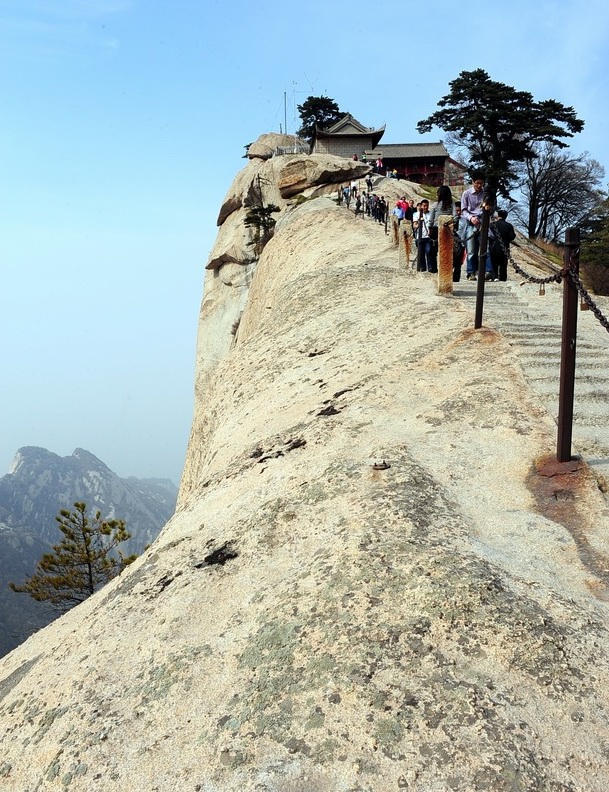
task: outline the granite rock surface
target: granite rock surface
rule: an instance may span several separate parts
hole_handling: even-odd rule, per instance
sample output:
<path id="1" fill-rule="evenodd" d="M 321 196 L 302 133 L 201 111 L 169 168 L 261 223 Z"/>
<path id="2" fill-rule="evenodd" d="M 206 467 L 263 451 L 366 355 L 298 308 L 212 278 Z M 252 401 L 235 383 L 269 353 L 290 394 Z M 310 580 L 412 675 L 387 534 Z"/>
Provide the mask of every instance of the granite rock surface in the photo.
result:
<path id="1" fill-rule="evenodd" d="M 0 778 L 3 790 L 87 792 L 389 792 L 502 791 L 605 792 L 609 785 L 608 509 L 594 472 L 584 463 L 560 470 L 548 497 L 539 485 L 544 460 L 555 446 L 555 423 L 528 384 L 515 351 L 491 326 L 474 331 L 470 306 L 460 298 L 439 296 L 433 278 L 398 266 L 398 254 L 382 227 L 322 197 L 283 205 L 275 233 L 254 265 L 223 264 L 207 275 L 200 327 L 195 415 L 177 512 L 148 552 L 111 584 L 0 661 Z M 283 165 L 260 160 L 275 171 L 277 190 Z"/>

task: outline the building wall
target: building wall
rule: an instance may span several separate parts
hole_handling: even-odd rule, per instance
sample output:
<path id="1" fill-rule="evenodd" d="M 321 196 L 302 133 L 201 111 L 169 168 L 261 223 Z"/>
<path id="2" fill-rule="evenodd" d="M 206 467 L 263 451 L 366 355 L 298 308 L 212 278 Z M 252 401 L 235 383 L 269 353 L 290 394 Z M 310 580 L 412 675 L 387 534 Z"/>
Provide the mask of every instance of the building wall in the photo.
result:
<path id="1" fill-rule="evenodd" d="M 345 136 L 317 139 L 315 145 L 314 153 L 321 153 L 344 157 L 350 159 L 356 154 L 360 157 L 366 149 L 372 148 L 372 140 L 371 136 L 362 136 L 358 135 L 357 137 Z"/>

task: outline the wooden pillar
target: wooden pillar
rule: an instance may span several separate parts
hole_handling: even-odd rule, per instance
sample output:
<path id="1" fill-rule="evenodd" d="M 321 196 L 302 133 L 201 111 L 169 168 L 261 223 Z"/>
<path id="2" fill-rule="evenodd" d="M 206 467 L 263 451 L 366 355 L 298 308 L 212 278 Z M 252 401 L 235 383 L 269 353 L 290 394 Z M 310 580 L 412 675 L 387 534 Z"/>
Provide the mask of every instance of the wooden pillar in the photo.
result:
<path id="1" fill-rule="evenodd" d="M 393 244 L 397 247 L 399 246 L 399 238 L 400 224 L 397 217 L 395 215 L 391 215 L 392 229 L 392 240 Z"/>
<path id="2" fill-rule="evenodd" d="M 410 273 L 412 269 L 411 262 L 413 239 L 413 232 L 411 223 L 409 221 L 403 220 L 399 227 L 398 246 L 398 263 L 399 267 L 404 269 Z"/>
<path id="3" fill-rule="evenodd" d="M 452 215 L 440 215 L 438 219 L 438 294 L 453 294 L 453 244 Z"/>

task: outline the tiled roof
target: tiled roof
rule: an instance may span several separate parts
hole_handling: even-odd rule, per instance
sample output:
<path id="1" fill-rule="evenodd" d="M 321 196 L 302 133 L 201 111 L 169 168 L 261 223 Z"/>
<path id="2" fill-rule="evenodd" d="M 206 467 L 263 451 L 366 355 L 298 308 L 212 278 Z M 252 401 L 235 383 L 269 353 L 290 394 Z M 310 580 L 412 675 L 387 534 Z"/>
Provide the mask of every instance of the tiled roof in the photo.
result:
<path id="1" fill-rule="evenodd" d="M 346 133 L 341 131 L 347 127 L 346 134 L 369 134 L 380 131 L 385 129 L 385 126 L 377 129 L 366 127 L 357 120 L 351 114 L 347 113 L 331 126 L 323 129 L 317 128 L 317 134 L 326 136 Z"/>
<path id="2" fill-rule="evenodd" d="M 387 158 L 399 158 L 403 159 L 427 157 L 448 157 L 449 154 L 441 141 L 436 143 L 417 143 L 395 144 L 381 144 L 370 153 L 378 155 L 379 154 Z"/>

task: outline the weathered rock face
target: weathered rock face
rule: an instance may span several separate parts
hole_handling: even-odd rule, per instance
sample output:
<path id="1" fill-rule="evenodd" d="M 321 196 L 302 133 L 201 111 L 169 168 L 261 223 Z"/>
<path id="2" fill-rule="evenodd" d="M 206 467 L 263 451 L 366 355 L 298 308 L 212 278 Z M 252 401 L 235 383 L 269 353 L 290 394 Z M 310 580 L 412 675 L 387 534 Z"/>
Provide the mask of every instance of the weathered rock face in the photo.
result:
<path id="1" fill-rule="evenodd" d="M 284 212 L 254 271 L 240 323 L 199 392 L 178 511 L 149 552 L 106 588 L 0 662 L 0 778 L 15 790 L 185 790 L 247 792 L 393 792 L 397 790 L 537 790 L 605 792 L 609 783 L 609 684 L 606 581 L 588 569 L 583 544 L 597 560 L 608 557 L 606 504 L 590 473 L 580 474 L 566 508 L 577 519 L 578 543 L 566 527 L 540 512 L 528 486 L 533 460 L 553 448 L 555 425 L 533 396 L 510 346 L 493 330 L 473 331 L 467 302 L 437 296 L 433 280 L 401 270 L 383 229 L 319 197 Z M 227 332 L 209 313 L 202 317 L 201 335 Z M 216 288 L 233 289 L 221 280 L 226 264 L 213 273 Z"/>
<path id="2" fill-rule="evenodd" d="M 362 177 L 370 171 L 369 165 L 327 155 L 285 155 L 266 160 L 252 155 L 252 160 L 234 179 L 222 203 L 217 222 L 220 228 L 205 269 L 212 271 L 205 280 L 200 316 L 195 389 L 197 402 L 204 402 L 210 378 L 218 363 L 231 347 L 244 309 L 258 258 L 253 231 L 244 224 L 250 207 L 261 203 L 266 206 L 273 205 L 279 208 L 279 213 L 275 215 L 279 228 L 291 202 L 289 198 L 298 193 L 303 199 L 336 194 L 337 185 Z M 250 148 L 251 153 L 259 150 L 258 144 L 271 150 L 294 141 L 294 137 L 269 134 L 260 137 Z M 381 192 L 392 198 L 397 188 L 391 180 L 381 180 L 386 183 Z M 400 196 L 406 188 L 400 185 Z"/>
<path id="3" fill-rule="evenodd" d="M 284 200 L 321 185 L 339 185 L 350 180 L 362 178 L 373 169 L 368 164 L 330 155 L 314 154 L 310 155 L 295 154 L 281 156 L 266 160 L 255 158 L 235 178 L 222 203 L 217 222 L 220 227 L 231 213 L 244 206 L 248 207 L 257 202 L 263 193 L 266 204 L 271 203 L 283 207 Z"/>
<path id="4" fill-rule="evenodd" d="M 234 179 L 221 205 L 216 225 L 221 226 L 229 215 L 244 206 L 254 202 L 257 189 L 257 177 L 265 178 L 264 188 L 268 188 L 269 182 L 265 175 L 271 166 L 266 166 L 263 160 L 256 159 L 250 162 L 247 167 L 240 171 Z M 272 190 L 274 186 L 274 181 L 270 181 Z"/>
<path id="5" fill-rule="evenodd" d="M 329 183 L 336 184 L 362 178 L 372 170 L 372 166 L 362 162 L 354 161 L 328 155 L 308 155 L 295 156 L 285 163 L 278 174 L 278 186 L 282 197 L 288 198 L 302 192 L 313 185 L 325 184 Z"/>

